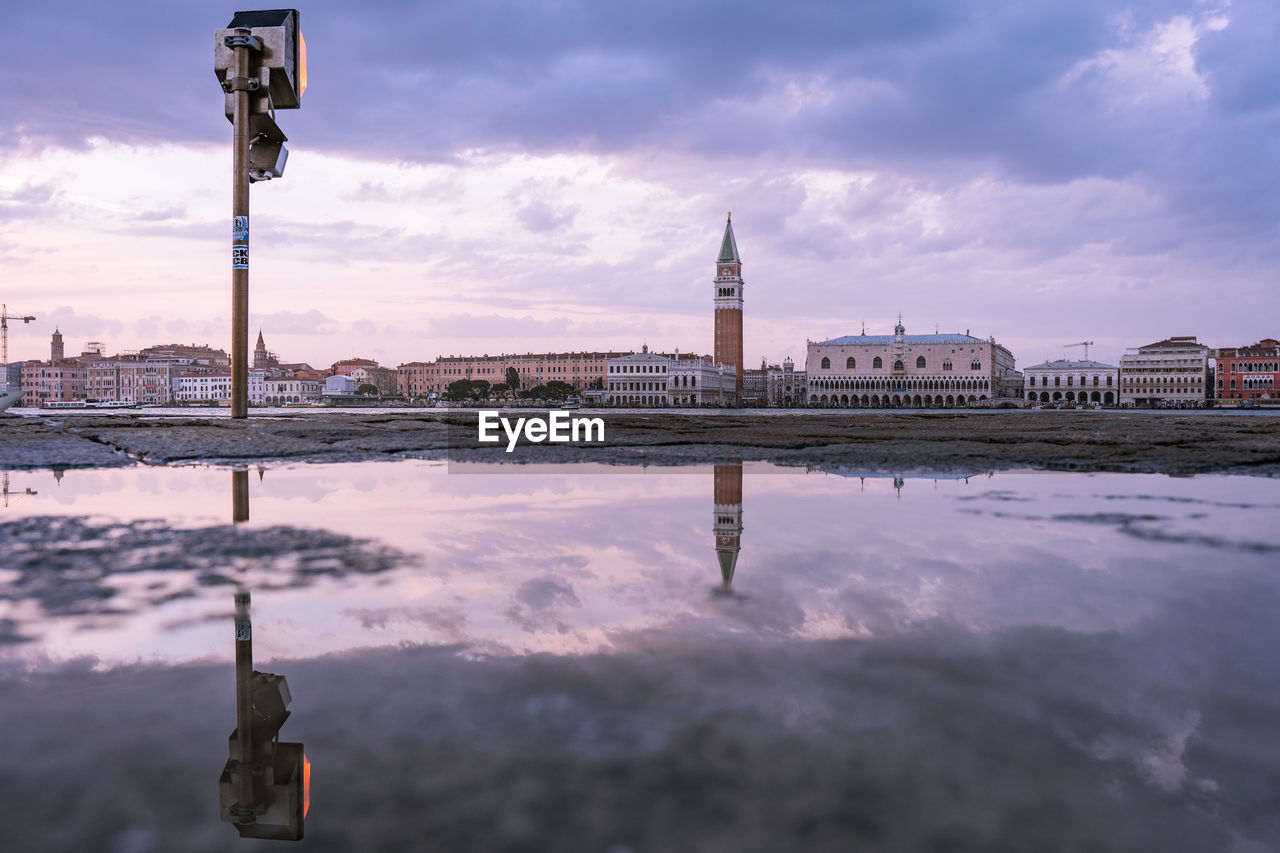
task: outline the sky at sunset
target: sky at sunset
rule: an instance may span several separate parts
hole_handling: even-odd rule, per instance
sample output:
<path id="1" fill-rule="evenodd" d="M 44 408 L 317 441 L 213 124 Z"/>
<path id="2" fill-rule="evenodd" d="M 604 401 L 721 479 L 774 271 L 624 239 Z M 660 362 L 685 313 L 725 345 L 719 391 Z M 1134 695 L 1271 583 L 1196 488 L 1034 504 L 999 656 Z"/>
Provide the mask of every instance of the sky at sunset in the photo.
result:
<path id="1" fill-rule="evenodd" d="M 391 366 L 444 354 L 639 348 L 712 350 L 712 274 L 727 210 L 744 261 L 746 362 L 803 360 L 806 339 L 890 331 L 900 311 L 908 332 L 965 331 L 1009 345 L 1021 366 L 1064 355 L 1063 344 L 1092 339 L 1092 356 L 1114 362 L 1125 349 L 1172 335 L 1195 335 L 1211 346 L 1233 346 L 1280 334 L 1277 263 L 1280 259 L 1280 5 L 1271 0 L 1079 0 L 698 2 L 577 0 L 300 3 L 310 82 L 301 110 L 278 113 L 291 153 L 284 179 L 252 187 L 251 326 L 283 360 L 323 365 L 357 354 Z M 6 8 L 0 113 L 0 301 L 40 319 L 11 327 L 10 359 L 47 358 L 49 334 L 60 325 L 70 354 L 98 339 L 112 352 L 161 343 L 230 344 L 230 128 L 212 67 L 214 34 L 238 7 L 205 2 L 47 2 Z"/>

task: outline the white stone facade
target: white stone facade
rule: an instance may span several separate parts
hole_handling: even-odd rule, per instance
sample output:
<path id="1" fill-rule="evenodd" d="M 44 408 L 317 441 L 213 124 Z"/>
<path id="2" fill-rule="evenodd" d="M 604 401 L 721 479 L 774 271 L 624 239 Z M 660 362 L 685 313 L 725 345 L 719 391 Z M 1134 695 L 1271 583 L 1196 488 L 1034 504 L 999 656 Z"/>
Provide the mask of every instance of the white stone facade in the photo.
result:
<path id="1" fill-rule="evenodd" d="M 1030 403 L 1060 403 L 1065 402 L 1110 405 L 1116 405 L 1119 401 L 1119 367 L 1089 360 L 1069 360 L 1059 359 L 1024 368 L 1024 397 Z"/>
<path id="2" fill-rule="evenodd" d="M 180 375 L 176 381 L 175 398 L 179 403 L 196 404 L 205 404 L 212 403 L 229 405 L 231 398 L 231 374 L 227 373 L 189 373 Z"/>
<path id="3" fill-rule="evenodd" d="M 669 371 L 673 362 L 670 356 L 649 352 L 646 344 L 641 352 L 608 359 L 605 386 L 607 404 L 617 406 L 666 406 Z"/>
<path id="4" fill-rule="evenodd" d="M 732 366 L 714 365 L 710 356 L 697 360 L 672 362 L 668 371 L 667 399 L 665 405 L 686 407 L 731 405 L 735 402 L 736 371 Z"/>
<path id="5" fill-rule="evenodd" d="M 900 321 L 893 335 L 867 335 L 847 336 L 819 342 L 808 342 L 805 372 L 809 406 L 826 408 L 859 407 L 923 407 L 944 408 L 991 404 L 995 399 L 1017 399 L 1022 384 L 1011 353 L 992 339 L 981 339 L 965 334 L 907 335 Z"/>

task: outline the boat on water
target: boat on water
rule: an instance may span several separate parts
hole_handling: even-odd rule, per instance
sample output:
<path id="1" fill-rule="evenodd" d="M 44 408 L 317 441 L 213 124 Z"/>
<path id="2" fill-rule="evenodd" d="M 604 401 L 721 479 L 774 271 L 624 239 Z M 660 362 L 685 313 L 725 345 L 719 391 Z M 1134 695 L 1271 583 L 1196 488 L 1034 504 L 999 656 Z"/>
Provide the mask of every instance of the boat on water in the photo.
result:
<path id="1" fill-rule="evenodd" d="M 22 400 L 23 392 L 19 389 L 8 386 L 0 389 L 0 413 L 18 404 Z"/>

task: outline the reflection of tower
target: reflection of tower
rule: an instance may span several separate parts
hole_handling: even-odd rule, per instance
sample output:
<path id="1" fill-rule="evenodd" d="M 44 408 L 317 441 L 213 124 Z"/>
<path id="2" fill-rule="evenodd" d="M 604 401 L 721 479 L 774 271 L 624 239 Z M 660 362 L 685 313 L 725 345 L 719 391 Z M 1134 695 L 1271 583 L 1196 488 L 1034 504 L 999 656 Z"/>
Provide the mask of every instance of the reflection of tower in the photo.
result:
<path id="1" fill-rule="evenodd" d="M 715 546 L 724 587 L 728 588 L 732 581 L 741 545 L 742 519 L 742 462 L 714 466 L 713 498 Z"/>
<path id="2" fill-rule="evenodd" d="M 741 274 L 741 262 L 729 214 L 717 262 L 714 286 L 715 334 L 714 343 L 714 360 L 716 364 L 733 365 L 736 371 L 735 389 L 740 398 L 743 388 L 743 308 L 744 284 Z"/>
<path id="3" fill-rule="evenodd" d="M 58 327 L 56 327 L 51 339 L 51 362 L 59 362 L 64 360 L 65 352 L 63 338 Z"/>

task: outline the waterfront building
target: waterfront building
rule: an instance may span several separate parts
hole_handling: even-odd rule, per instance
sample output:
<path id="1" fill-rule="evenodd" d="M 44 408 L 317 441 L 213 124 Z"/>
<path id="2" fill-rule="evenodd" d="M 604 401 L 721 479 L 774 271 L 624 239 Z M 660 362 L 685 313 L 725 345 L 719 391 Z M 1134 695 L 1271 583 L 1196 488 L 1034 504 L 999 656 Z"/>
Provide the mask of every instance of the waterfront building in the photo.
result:
<path id="1" fill-rule="evenodd" d="M 736 376 L 731 366 L 712 363 L 711 357 L 685 354 L 652 353 L 645 344 L 640 352 L 621 355 L 608 360 L 604 394 L 604 404 L 616 406 L 713 406 L 736 405 Z"/>
<path id="2" fill-rule="evenodd" d="M 1092 360 L 1075 360 L 1057 359 L 1024 368 L 1024 396 L 1026 400 L 1039 403 L 1060 402 L 1098 403 L 1104 405 L 1118 404 L 1119 368 Z"/>
<path id="3" fill-rule="evenodd" d="M 514 369 L 519 379 L 519 388 L 523 390 L 552 381 L 562 381 L 580 392 L 592 389 L 604 390 L 608 360 L 630 354 L 626 351 L 595 352 L 582 351 L 471 356 L 440 356 L 435 361 L 406 363 L 397 367 L 397 383 L 402 393 L 415 398 L 441 394 L 450 383 L 462 379 L 487 381 L 492 385 L 507 383 L 507 369 Z"/>
<path id="4" fill-rule="evenodd" d="M 745 407 L 762 407 L 768 405 L 767 397 L 768 367 L 766 360 L 762 359 L 760 368 L 748 368 L 743 371 L 743 386 L 740 404 Z"/>
<path id="5" fill-rule="evenodd" d="M 83 401 L 87 400 L 87 366 L 76 361 L 40 362 L 26 362 L 22 368 L 20 381 L 25 405 L 38 405 L 48 402 L 62 402 Z"/>
<path id="6" fill-rule="evenodd" d="M 737 404 L 736 387 L 737 378 L 732 366 L 713 363 L 710 356 L 681 356 L 677 354 L 670 362 L 667 372 L 667 398 L 664 405 L 673 406 L 721 406 Z"/>
<path id="7" fill-rule="evenodd" d="M 176 366 L 180 372 L 191 373 L 213 373 L 230 370 L 230 358 L 224 350 L 213 348 L 207 345 L 195 345 L 167 344 L 148 347 L 134 353 L 127 352 L 122 354 L 138 362 L 165 363 Z"/>
<path id="8" fill-rule="evenodd" d="M 1127 350 L 1121 361 L 1119 372 L 1120 404 L 1124 406 L 1154 407 L 1177 406 L 1203 406 L 1212 391 L 1208 347 L 1198 343 L 1195 336 L 1175 336 L 1158 342 Z"/>
<path id="9" fill-rule="evenodd" d="M 606 402 L 610 405 L 645 406 L 661 406 L 667 404 L 668 377 L 673 361 L 667 354 L 650 353 L 646 344 L 639 353 L 633 353 L 609 359 L 607 363 Z"/>
<path id="10" fill-rule="evenodd" d="M 809 405 L 823 407 L 943 407 L 989 405 L 995 400 L 1020 398 L 1022 381 L 1011 352 L 991 338 L 985 340 L 966 334 L 940 334 L 908 335 L 900 319 L 892 335 L 852 335 L 807 343 L 806 374 Z"/>
<path id="11" fill-rule="evenodd" d="M 788 356 L 781 365 L 768 365 L 765 369 L 765 405 L 776 407 L 790 407 L 804 405 L 807 399 L 806 386 L 806 371 L 795 371 L 792 359 Z"/>
<path id="12" fill-rule="evenodd" d="M 744 381 L 743 321 L 744 281 L 742 277 L 742 265 L 729 213 L 716 264 L 716 275 L 713 283 L 714 333 L 713 362 L 734 368 L 735 376 L 736 398 L 742 398 Z"/>
<path id="13" fill-rule="evenodd" d="M 1215 361 L 1214 395 L 1217 400 L 1263 400 L 1276 399 L 1280 381 L 1280 344 L 1276 339 L 1266 338 L 1249 346 L 1214 350 Z"/>
<path id="14" fill-rule="evenodd" d="M 174 397 L 178 403 L 194 404 L 213 404 L 230 405 L 231 395 L 231 373 L 227 372 L 217 372 L 179 373 L 175 378 Z"/>
<path id="15" fill-rule="evenodd" d="M 727 465 L 715 465 L 713 475 L 713 530 L 716 554 L 723 590 L 728 590 L 733 579 L 741 548 L 741 536 L 743 529 L 743 500 L 742 496 L 743 468 L 741 461 Z"/>
<path id="16" fill-rule="evenodd" d="M 357 381 L 350 376 L 345 374 L 335 374 L 326 378 L 322 392 L 324 396 L 355 396 L 357 389 Z"/>
<path id="17" fill-rule="evenodd" d="M 203 364 L 192 370 L 189 364 L 184 372 L 182 366 L 166 361 L 139 361 L 122 359 L 116 363 L 117 400 L 146 405 L 163 405 L 173 401 L 175 392 L 173 384 L 176 375 L 183 373 L 207 373 L 213 370 Z"/>

